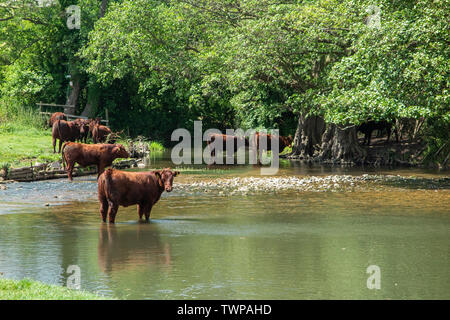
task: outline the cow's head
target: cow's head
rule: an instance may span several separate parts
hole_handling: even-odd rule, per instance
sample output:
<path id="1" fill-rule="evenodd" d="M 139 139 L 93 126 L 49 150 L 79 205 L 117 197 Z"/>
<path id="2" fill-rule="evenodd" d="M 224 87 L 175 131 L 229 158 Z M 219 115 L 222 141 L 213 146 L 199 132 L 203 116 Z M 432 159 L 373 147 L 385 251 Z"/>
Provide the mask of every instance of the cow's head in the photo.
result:
<path id="1" fill-rule="evenodd" d="M 159 185 L 167 192 L 171 192 L 172 190 L 173 178 L 179 174 L 179 171 L 173 171 L 169 168 L 166 168 L 161 171 L 157 170 L 158 171 L 153 171 L 158 180 Z"/>
<path id="2" fill-rule="evenodd" d="M 130 156 L 129 154 L 123 145 L 119 144 L 116 144 L 112 150 L 112 154 L 113 154 L 115 158 L 129 158 Z"/>
<path id="3" fill-rule="evenodd" d="M 80 127 L 80 132 L 82 135 L 85 134 L 89 131 L 89 124 L 87 120 L 81 120 L 79 121 Z"/>
<path id="4" fill-rule="evenodd" d="M 90 119 L 88 120 L 89 122 L 89 132 L 92 133 L 95 126 L 96 122 L 94 119 Z"/>

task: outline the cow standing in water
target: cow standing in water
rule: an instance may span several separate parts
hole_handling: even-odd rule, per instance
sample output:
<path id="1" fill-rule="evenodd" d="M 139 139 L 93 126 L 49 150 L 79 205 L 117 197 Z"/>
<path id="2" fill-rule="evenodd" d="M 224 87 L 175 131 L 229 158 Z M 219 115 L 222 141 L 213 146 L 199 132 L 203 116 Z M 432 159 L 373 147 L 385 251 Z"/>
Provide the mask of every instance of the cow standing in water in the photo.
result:
<path id="1" fill-rule="evenodd" d="M 145 172 L 128 172 L 112 169 L 108 169 L 98 178 L 98 197 L 100 204 L 100 214 L 103 222 L 106 222 L 107 215 L 109 218 L 109 222 L 114 223 L 119 206 L 123 206 L 138 205 L 138 214 L 140 220 L 145 215 L 146 221 L 149 221 L 151 210 L 153 206 L 157 203 L 164 191 L 171 192 L 172 190 L 173 179 L 180 173 L 177 171 L 171 171 L 170 168 L 159 171 Z"/>
<path id="2" fill-rule="evenodd" d="M 249 146 L 249 139 L 246 137 L 240 137 L 231 135 L 221 134 L 210 134 L 207 139 L 206 143 L 207 143 L 208 148 L 212 148 L 211 146 L 214 142 L 218 140 L 222 140 L 222 151 L 226 152 L 227 150 L 227 142 L 229 146 L 230 145 L 233 145 L 233 151 L 232 149 L 233 154 L 228 154 L 227 152 L 227 157 L 231 157 L 232 156 L 238 151 L 238 147 L 242 146 L 243 147 L 248 148 Z M 217 151 L 214 149 L 211 151 L 211 155 L 214 159 Z"/>
<path id="3" fill-rule="evenodd" d="M 64 144 L 62 151 L 62 161 L 64 166 L 67 164 L 66 170 L 68 174 L 68 179 L 73 181 L 72 174 L 75 162 L 84 167 L 92 165 L 96 165 L 98 170 L 98 177 L 101 175 L 106 167 L 111 166 L 113 161 L 118 158 L 128 158 L 129 154 L 123 145 L 119 144 L 116 145 L 112 144 L 100 144 L 90 145 L 79 143 L 69 142 Z"/>
<path id="4" fill-rule="evenodd" d="M 292 136 L 278 136 L 270 134 L 262 133 L 258 132 L 253 135 L 254 142 L 253 145 L 256 148 L 257 154 L 259 154 L 260 159 L 263 152 L 264 151 L 271 151 L 272 149 L 272 139 L 278 139 L 278 145 L 279 147 L 278 154 L 282 152 L 283 152 L 284 149 L 292 144 L 293 140 Z M 266 145 L 264 148 L 264 146 L 260 144 L 260 139 L 266 139 Z"/>
<path id="5" fill-rule="evenodd" d="M 271 146 L 272 139 L 278 139 L 279 151 L 277 152 L 281 153 L 286 147 L 291 145 L 293 141 L 293 140 L 292 136 L 284 137 L 286 136 L 277 136 L 270 134 L 263 133 L 257 132 L 253 137 L 255 140 L 255 145 L 257 150 L 260 150 L 260 152 L 265 151 L 271 151 L 272 149 L 272 144 Z M 260 144 L 260 139 L 266 139 L 267 143 L 267 147 L 262 147 Z"/>

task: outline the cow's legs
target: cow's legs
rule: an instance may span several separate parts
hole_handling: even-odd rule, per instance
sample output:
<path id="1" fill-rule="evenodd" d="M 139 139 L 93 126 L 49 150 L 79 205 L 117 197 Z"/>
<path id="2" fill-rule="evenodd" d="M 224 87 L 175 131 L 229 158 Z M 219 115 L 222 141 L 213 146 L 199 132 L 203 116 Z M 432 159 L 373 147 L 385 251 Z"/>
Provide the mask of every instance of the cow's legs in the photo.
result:
<path id="1" fill-rule="evenodd" d="M 107 199 L 103 196 L 104 197 L 99 197 L 100 205 L 100 214 L 103 222 L 106 222 L 106 220 L 108 212 L 108 207 L 109 207 Z"/>
<path id="2" fill-rule="evenodd" d="M 152 205 L 148 205 L 146 207 L 145 205 L 144 211 L 145 215 L 145 219 L 148 223 L 149 220 L 152 207 Z"/>
<path id="3" fill-rule="evenodd" d="M 61 149 L 63 141 L 61 138 L 59 141 L 59 148 L 58 153 L 62 152 L 61 151 Z"/>
<path id="4" fill-rule="evenodd" d="M 109 207 L 108 210 L 109 222 L 111 223 L 115 223 L 115 219 L 118 209 L 118 205 L 114 204 L 113 202 L 109 201 L 108 203 Z"/>
<path id="5" fill-rule="evenodd" d="M 138 204 L 137 208 L 138 210 L 139 220 L 142 220 L 142 218 L 144 214 L 144 206 L 140 204 Z"/>
<path id="6" fill-rule="evenodd" d="M 53 150 L 53 153 L 56 153 L 56 138 L 52 138 L 53 148 L 54 152 Z"/>
<path id="7" fill-rule="evenodd" d="M 72 176 L 75 163 L 68 162 L 67 165 L 68 165 L 66 171 L 67 169 L 68 178 L 71 182 L 73 179 L 73 177 Z"/>
<path id="8" fill-rule="evenodd" d="M 215 147 L 213 150 L 211 146 L 211 142 L 208 141 L 207 143 L 209 150 L 210 155 L 213 160 L 211 164 L 215 164 L 216 163 L 215 152 Z M 212 151 L 210 150 L 212 149 Z"/>

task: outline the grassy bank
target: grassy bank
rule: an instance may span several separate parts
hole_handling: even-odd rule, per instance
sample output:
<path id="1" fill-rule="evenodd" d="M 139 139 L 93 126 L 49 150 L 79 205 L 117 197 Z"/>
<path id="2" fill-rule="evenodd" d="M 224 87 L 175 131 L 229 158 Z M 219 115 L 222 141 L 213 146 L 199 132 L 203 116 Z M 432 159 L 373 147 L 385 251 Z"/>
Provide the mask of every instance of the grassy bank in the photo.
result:
<path id="1" fill-rule="evenodd" d="M 46 284 L 39 282 L 26 279 L 20 280 L 0 279 L 0 300 L 104 300 L 108 298 L 84 291 L 68 289 L 69 288 Z"/>
<path id="2" fill-rule="evenodd" d="M 5 166 L 14 168 L 28 166 L 37 162 L 41 163 L 57 161 L 61 159 L 61 155 L 53 153 L 51 129 L 41 129 L 34 127 L 30 127 L 19 124 L 4 123 L 0 125 L 0 169 Z M 149 145 L 150 152 L 159 152 L 165 149 L 159 142 L 152 141 Z M 120 140 L 117 142 L 127 145 L 127 140 Z M 59 148 L 57 143 L 56 148 Z"/>
<path id="3" fill-rule="evenodd" d="M 60 155 L 56 154 L 53 154 L 51 134 L 50 130 L 37 129 L 32 127 L 28 128 L 18 125 L 2 125 L 0 128 L 0 167 L 8 163 L 12 167 L 29 166 L 31 162 L 42 162 L 55 161 L 60 159 Z"/>

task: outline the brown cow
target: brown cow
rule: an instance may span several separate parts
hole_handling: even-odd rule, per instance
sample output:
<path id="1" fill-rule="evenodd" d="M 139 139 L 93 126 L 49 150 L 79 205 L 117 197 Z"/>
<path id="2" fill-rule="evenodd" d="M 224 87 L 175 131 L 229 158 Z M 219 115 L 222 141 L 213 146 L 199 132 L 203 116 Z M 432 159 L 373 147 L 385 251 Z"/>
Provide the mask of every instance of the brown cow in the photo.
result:
<path id="1" fill-rule="evenodd" d="M 279 148 L 278 153 L 281 153 L 286 147 L 291 145 L 293 141 L 293 139 L 291 135 L 287 137 L 283 136 L 277 136 L 270 134 L 262 133 L 258 132 L 253 135 L 253 137 L 254 145 L 258 151 L 258 152 L 261 158 L 263 151 L 271 151 L 272 149 L 272 136 L 274 139 L 278 138 L 278 142 Z M 261 146 L 260 143 L 260 138 L 264 139 L 265 138 L 267 142 L 265 143 L 267 143 L 266 147 Z"/>
<path id="2" fill-rule="evenodd" d="M 275 139 L 278 137 L 279 151 L 279 153 L 283 152 L 284 149 L 292 144 L 293 140 L 292 136 L 284 137 L 286 136 L 277 136 L 269 134 L 257 132 L 253 137 L 256 141 L 255 145 L 257 149 L 259 152 L 272 150 L 271 142 L 272 140 L 272 135 Z M 260 146 L 260 139 L 265 139 L 263 138 L 267 139 L 267 145 L 264 149 L 261 145 L 261 149 Z"/>
<path id="3" fill-rule="evenodd" d="M 100 202 L 100 214 L 103 222 L 106 222 L 107 215 L 109 218 L 109 222 L 114 224 L 119 205 L 126 207 L 137 204 L 139 218 L 140 220 L 144 214 L 146 221 L 149 220 L 151 210 L 160 198 L 163 191 L 172 192 L 173 178 L 180 173 L 169 169 L 163 169 L 162 171 L 142 172 L 128 172 L 112 169 L 108 169 L 98 178 L 98 198 Z"/>
<path id="4" fill-rule="evenodd" d="M 208 148 L 212 148 L 211 145 L 213 143 L 217 140 L 220 139 L 222 140 L 222 151 L 226 152 L 227 148 L 227 142 L 229 145 L 233 144 L 233 154 L 227 154 L 228 157 L 232 156 L 237 152 L 238 148 L 238 143 L 240 143 L 239 146 L 243 146 L 246 148 L 250 147 L 249 146 L 249 139 L 246 137 L 241 137 L 223 134 L 210 134 L 208 137 L 207 141 L 206 141 Z M 215 157 L 215 153 L 216 151 L 214 148 L 211 153 L 211 157 Z"/>
<path id="5" fill-rule="evenodd" d="M 84 167 L 91 165 L 96 165 L 98 170 L 98 178 L 106 167 L 111 165 L 114 160 L 118 158 L 128 158 L 129 154 L 126 150 L 123 145 L 103 144 L 91 145 L 69 142 L 64 144 L 62 151 L 62 160 L 64 167 L 67 164 L 66 172 L 67 171 L 69 180 L 72 180 L 72 174 L 75 162 Z"/>
<path id="6" fill-rule="evenodd" d="M 97 122 L 94 126 L 92 133 L 94 143 L 101 143 L 108 142 L 106 141 L 108 137 L 108 136 L 112 134 L 112 130 L 106 126 L 101 125 L 98 123 Z"/>
<path id="7" fill-rule="evenodd" d="M 73 121 L 75 122 L 79 125 L 80 129 L 80 134 L 78 139 L 77 140 L 81 142 L 87 143 L 87 139 L 89 134 L 89 127 L 92 120 L 84 119 L 77 119 Z"/>
<path id="8" fill-rule="evenodd" d="M 102 119 L 98 117 L 94 119 L 90 119 L 89 128 L 89 132 L 91 135 L 92 137 L 94 127 L 96 126 L 94 125 L 100 124 L 101 120 Z"/>
<path id="9" fill-rule="evenodd" d="M 67 121 L 67 118 L 65 114 L 61 112 L 56 112 L 51 115 L 51 116 L 48 123 L 50 128 L 52 128 L 54 123 L 58 120 L 63 120 Z"/>
<path id="10" fill-rule="evenodd" d="M 52 131 L 52 138 L 54 153 L 56 153 L 55 147 L 56 145 L 56 140 L 59 139 L 59 147 L 58 154 L 61 150 L 62 142 L 68 141 L 75 142 L 79 138 L 80 134 L 80 125 L 76 122 L 72 121 L 58 120 L 53 124 Z"/>

